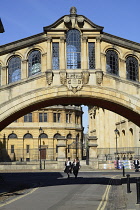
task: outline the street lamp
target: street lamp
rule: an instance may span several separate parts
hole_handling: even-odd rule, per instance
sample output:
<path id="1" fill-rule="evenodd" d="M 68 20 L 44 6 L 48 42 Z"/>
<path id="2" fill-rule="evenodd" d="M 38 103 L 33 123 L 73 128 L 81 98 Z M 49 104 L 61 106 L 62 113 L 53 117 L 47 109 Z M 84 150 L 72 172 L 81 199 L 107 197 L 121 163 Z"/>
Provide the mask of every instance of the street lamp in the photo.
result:
<path id="1" fill-rule="evenodd" d="M 42 170 L 41 155 L 41 135 L 43 130 L 40 126 L 39 130 L 40 136 L 39 134 L 40 146 L 39 144 L 40 152 L 40 170 Z"/>
<path id="2" fill-rule="evenodd" d="M 117 139 L 118 132 L 119 132 L 117 128 L 114 130 L 116 137 L 116 156 L 118 154 L 118 150 Z"/>

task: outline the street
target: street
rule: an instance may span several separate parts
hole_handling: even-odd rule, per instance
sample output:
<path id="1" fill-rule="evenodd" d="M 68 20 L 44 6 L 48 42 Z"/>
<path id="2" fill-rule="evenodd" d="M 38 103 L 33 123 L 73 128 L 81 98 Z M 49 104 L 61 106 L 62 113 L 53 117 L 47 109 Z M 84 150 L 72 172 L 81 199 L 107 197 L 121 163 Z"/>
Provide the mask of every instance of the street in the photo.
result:
<path id="1" fill-rule="evenodd" d="M 1 173 L 1 175 L 9 186 L 13 187 L 17 186 L 17 189 L 19 186 L 23 187 L 23 185 L 28 189 L 20 193 L 16 193 L 8 198 L 0 204 L 0 208 L 4 210 L 16 210 L 14 209 L 21 210 L 42 210 L 46 209 L 51 210 L 66 210 L 73 209 L 71 210 L 84 209 L 91 210 L 101 209 L 101 207 L 105 207 L 107 203 L 107 198 L 109 194 L 112 179 L 110 178 L 116 177 L 117 174 L 120 174 L 120 172 L 111 172 L 113 173 L 105 172 L 80 172 L 78 177 L 76 180 L 73 175 L 68 179 L 65 173 L 57 172 L 33 172 L 25 173 Z M 105 198 L 103 201 L 103 196 Z"/>

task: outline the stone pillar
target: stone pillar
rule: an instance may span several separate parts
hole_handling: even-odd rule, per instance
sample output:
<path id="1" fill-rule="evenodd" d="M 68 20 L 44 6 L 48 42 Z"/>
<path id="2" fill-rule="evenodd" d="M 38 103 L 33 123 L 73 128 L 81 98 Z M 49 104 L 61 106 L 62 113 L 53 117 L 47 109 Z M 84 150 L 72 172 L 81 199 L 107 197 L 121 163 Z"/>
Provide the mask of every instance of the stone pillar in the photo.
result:
<path id="1" fill-rule="evenodd" d="M 66 65 L 65 52 L 65 37 L 60 37 L 60 56 L 59 54 L 60 60 L 59 58 L 60 62 L 60 70 L 65 70 L 66 69 Z"/>
<path id="2" fill-rule="evenodd" d="M 7 66 L 2 66 L 1 71 L 1 86 L 4 85 L 8 84 L 8 80 L 7 82 L 8 78 L 7 77 L 8 73 L 8 71 L 7 73 L 8 69 Z"/>
<path id="3" fill-rule="evenodd" d="M 60 136 L 62 137 L 57 138 L 57 142 L 58 154 L 58 160 L 57 158 L 58 164 L 58 168 L 64 168 L 64 163 L 66 159 L 66 138 L 64 136 Z"/>
<path id="4" fill-rule="evenodd" d="M 82 37 L 82 41 L 81 52 L 82 52 L 81 59 L 81 67 L 83 70 L 87 70 L 88 69 L 88 65 L 87 56 L 88 58 L 87 53 L 87 37 Z"/>
<path id="5" fill-rule="evenodd" d="M 41 64 L 41 72 L 45 72 L 46 71 L 47 61 L 47 53 L 43 53 L 42 55 Z"/>
<path id="6" fill-rule="evenodd" d="M 101 39 L 102 38 L 98 37 L 96 39 L 96 68 L 97 70 L 101 70 Z"/>
<path id="7" fill-rule="evenodd" d="M 28 62 L 27 64 L 28 60 L 22 60 L 22 65 L 21 78 L 22 79 L 28 78 L 28 68 L 27 66 Z"/>
<path id="8" fill-rule="evenodd" d="M 52 70 L 52 56 L 51 53 L 52 55 L 51 50 L 51 42 L 52 38 L 50 37 L 48 37 L 47 40 L 47 70 Z"/>
<path id="9" fill-rule="evenodd" d="M 89 150 L 89 164 L 92 168 L 97 169 L 98 169 L 98 165 L 97 152 L 97 145 L 98 147 L 97 141 L 97 137 L 95 136 L 89 136 L 88 140 L 89 144 L 88 142 Z"/>

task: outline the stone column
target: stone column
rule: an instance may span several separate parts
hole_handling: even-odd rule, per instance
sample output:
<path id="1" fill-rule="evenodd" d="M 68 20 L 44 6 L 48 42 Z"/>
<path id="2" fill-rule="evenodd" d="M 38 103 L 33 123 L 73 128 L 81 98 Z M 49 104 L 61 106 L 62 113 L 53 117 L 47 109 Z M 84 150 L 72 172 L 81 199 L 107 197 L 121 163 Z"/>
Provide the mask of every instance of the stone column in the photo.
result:
<path id="1" fill-rule="evenodd" d="M 45 72 L 46 71 L 47 61 L 47 53 L 43 53 L 42 55 L 41 64 L 41 72 Z"/>
<path id="2" fill-rule="evenodd" d="M 28 78 L 28 68 L 27 66 L 28 62 L 27 64 L 28 60 L 22 60 L 22 65 L 21 78 L 22 79 Z"/>
<path id="3" fill-rule="evenodd" d="M 98 37 L 96 39 L 96 55 L 95 53 L 96 57 L 96 68 L 97 70 L 101 70 L 101 39 L 102 38 Z"/>
<path id="4" fill-rule="evenodd" d="M 60 70 L 65 70 L 66 68 L 66 64 L 65 51 L 65 37 L 60 37 L 60 52 L 59 56 L 60 60 L 59 58 L 60 64 Z"/>
<path id="5" fill-rule="evenodd" d="M 81 67 L 83 70 L 87 70 L 88 69 L 88 65 L 87 56 L 88 58 L 87 53 L 87 37 L 82 37 L 82 41 L 81 52 L 82 52 L 81 57 Z"/>
<path id="6" fill-rule="evenodd" d="M 7 66 L 2 66 L 1 71 L 1 86 L 4 85 L 8 84 L 8 80 L 7 75 L 8 77 L 8 71 L 7 73 L 8 69 Z"/>
<path id="7" fill-rule="evenodd" d="M 51 42 L 52 38 L 50 37 L 48 37 L 47 40 L 47 70 L 52 70 L 52 56 L 51 53 L 52 55 L 51 50 Z"/>
<path id="8" fill-rule="evenodd" d="M 89 136 L 88 140 L 89 144 L 88 142 L 89 150 L 89 164 L 92 168 L 97 169 L 98 169 L 98 165 L 97 152 L 97 145 L 98 147 L 97 141 L 97 137 L 95 136 Z"/>
<path id="9" fill-rule="evenodd" d="M 58 168 L 64 168 L 64 163 L 66 159 L 66 138 L 64 136 L 60 136 L 62 137 L 57 138 L 57 142 L 58 154 L 58 160 L 57 158 L 58 164 Z"/>

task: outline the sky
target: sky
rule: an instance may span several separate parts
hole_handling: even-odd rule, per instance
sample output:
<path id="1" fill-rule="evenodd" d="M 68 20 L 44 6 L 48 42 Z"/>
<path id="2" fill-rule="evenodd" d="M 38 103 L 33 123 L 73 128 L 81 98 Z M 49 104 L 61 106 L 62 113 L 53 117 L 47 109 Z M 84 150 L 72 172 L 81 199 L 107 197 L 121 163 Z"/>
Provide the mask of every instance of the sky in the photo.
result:
<path id="1" fill-rule="evenodd" d="M 2 45 L 43 32 L 43 27 L 47 26 L 55 22 L 56 20 L 65 15 L 68 15 L 71 7 L 74 6 L 77 8 L 77 14 L 86 16 L 89 19 L 96 24 L 104 27 L 104 32 L 114 35 L 136 42 L 140 43 L 140 29 L 139 25 L 140 15 L 140 0 L 105 0 L 42 0 L 1 0 L 0 7 L 0 17 L 2 21 L 5 31 L 5 33 L 0 34 L 0 45 Z M 88 119 L 84 115 L 84 122 L 85 132 L 87 131 Z M 85 106 L 84 111 L 87 112 L 87 108 Z"/>

